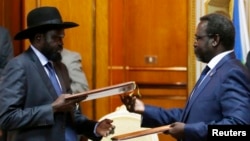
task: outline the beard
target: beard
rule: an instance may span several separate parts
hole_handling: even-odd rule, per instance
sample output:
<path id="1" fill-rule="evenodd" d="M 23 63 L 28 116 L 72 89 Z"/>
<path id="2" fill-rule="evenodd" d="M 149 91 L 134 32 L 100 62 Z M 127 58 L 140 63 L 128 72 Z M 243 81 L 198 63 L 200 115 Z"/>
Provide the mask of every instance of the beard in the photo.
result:
<path id="1" fill-rule="evenodd" d="M 57 52 L 52 54 L 51 54 L 49 58 L 48 59 L 54 62 L 58 62 L 62 60 L 62 58 L 61 53 Z"/>
<path id="2" fill-rule="evenodd" d="M 62 60 L 62 56 L 60 52 L 60 51 L 62 47 L 54 48 L 56 47 L 46 46 L 46 45 L 41 49 L 41 53 L 49 60 L 54 61 L 52 62 L 57 62 Z"/>

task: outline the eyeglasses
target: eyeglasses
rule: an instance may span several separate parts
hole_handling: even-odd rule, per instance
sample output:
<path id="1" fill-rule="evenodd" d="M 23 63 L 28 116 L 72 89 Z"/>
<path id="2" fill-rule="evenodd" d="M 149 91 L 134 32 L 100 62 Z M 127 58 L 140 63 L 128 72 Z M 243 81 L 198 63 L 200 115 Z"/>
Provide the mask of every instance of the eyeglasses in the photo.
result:
<path id="1" fill-rule="evenodd" d="M 205 35 L 195 35 L 194 40 L 196 41 L 200 40 L 205 37 L 210 37 L 214 35 L 215 34 L 207 34 Z"/>

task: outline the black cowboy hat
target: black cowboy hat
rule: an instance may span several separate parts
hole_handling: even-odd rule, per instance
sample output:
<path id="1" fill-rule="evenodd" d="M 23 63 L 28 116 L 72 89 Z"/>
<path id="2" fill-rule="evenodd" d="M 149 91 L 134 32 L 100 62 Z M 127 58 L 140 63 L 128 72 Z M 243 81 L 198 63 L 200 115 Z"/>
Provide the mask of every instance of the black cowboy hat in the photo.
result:
<path id="1" fill-rule="evenodd" d="M 29 13 L 27 17 L 27 24 L 28 28 L 16 34 L 14 38 L 15 40 L 19 40 L 29 38 L 31 35 L 40 31 L 42 31 L 50 29 L 63 29 L 70 28 L 78 26 L 78 24 L 73 22 L 64 22 L 63 23 L 62 18 L 57 8 L 53 7 L 39 7 L 29 12 Z"/>

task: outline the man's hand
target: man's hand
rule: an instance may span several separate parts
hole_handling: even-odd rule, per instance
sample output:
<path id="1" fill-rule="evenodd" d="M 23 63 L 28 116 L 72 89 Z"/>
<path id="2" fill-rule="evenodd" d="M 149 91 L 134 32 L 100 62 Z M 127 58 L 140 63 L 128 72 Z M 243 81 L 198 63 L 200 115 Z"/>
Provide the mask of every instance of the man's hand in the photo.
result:
<path id="1" fill-rule="evenodd" d="M 109 119 L 105 119 L 101 121 L 100 121 L 97 126 L 96 131 L 96 132 L 98 135 L 106 137 L 107 136 L 114 133 L 115 126 L 111 124 L 113 121 L 114 120 Z"/>
<path id="2" fill-rule="evenodd" d="M 169 134 L 173 137 L 177 139 L 183 139 L 184 135 L 184 129 L 185 123 L 179 122 L 174 122 L 176 123 L 172 123 L 170 126 L 170 129 L 165 133 L 168 134 Z"/>
<path id="3" fill-rule="evenodd" d="M 86 99 L 87 95 L 86 97 L 77 98 L 79 99 L 66 100 L 66 97 L 70 96 L 72 94 L 61 94 L 52 104 L 53 111 L 56 112 L 60 112 L 71 111 L 76 108 L 77 103 L 78 103 L 83 100 Z"/>
<path id="4" fill-rule="evenodd" d="M 144 103 L 135 96 L 131 96 L 127 94 L 123 94 L 125 95 L 120 95 L 121 100 L 126 107 L 129 112 L 132 112 L 140 114 L 144 112 L 145 109 L 144 104 Z"/>

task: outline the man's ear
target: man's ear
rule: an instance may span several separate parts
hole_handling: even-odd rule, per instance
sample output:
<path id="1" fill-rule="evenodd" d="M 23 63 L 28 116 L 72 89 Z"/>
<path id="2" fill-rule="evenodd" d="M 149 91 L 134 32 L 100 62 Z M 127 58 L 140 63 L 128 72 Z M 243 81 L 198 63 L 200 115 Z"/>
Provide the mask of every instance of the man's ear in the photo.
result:
<path id="1" fill-rule="evenodd" d="M 36 34 L 35 37 L 35 41 L 40 41 L 41 39 L 42 34 Z"/>
<path id="2" fill-rule="evenodd" d="M 212 43 L 213 48 L 214 47 L 218 45 L 220 41 L 220 37 L 219 34 L 215 34 L 213 38 L 214 40 Z"/>
<path id="3" fill-rule="evenodd" d="M 213 41 L 212 46 L 216 46 L 217 44 L 217 42 L 215 41 Z"/>

